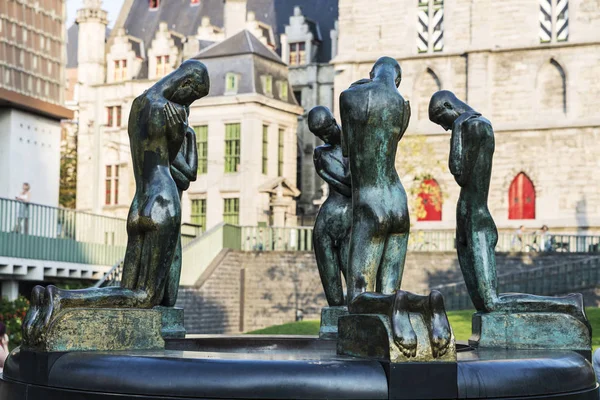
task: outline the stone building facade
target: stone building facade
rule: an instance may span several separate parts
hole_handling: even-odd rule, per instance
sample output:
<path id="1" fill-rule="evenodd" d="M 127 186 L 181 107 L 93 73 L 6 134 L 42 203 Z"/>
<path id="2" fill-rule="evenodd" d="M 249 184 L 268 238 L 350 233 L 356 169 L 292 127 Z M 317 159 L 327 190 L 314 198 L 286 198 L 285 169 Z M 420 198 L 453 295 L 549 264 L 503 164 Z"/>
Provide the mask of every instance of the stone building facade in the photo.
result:
<path id="1" fill-rule="evenodd" d="M 458 0 L 454 1 L 432 0 L 339 0 L 339 50 L 335 60 L 335 98 L 354 81 L 367 77 L 372 64 L 379 56 L 386 55 L 396 58 L 404 69 L 400 91 L 411 102 L 412 116 L 406 137 L 401 141 L 397 167 L 406 187 L 422 183 L 405 171 L 416 169 L 406 163 L 411 162 L 441 189 L 443 203 L 438 221 L 413 221 L 416 229 L 454 228 L 455 206 L 460 191 L 447 169 L 450 134 L 428 121 L 427 107 L 431 94 L 440 89 L 451 90 L 490 120 L 494 126 L 496 146 L 489 200 L 490 209 L 500 229 L 514 229 L 521 225 L 538 230 L 545 223 L 553 231 L 600 232 L 600 190 L 592 175 L 600 166 L 600 118 L 596 111 L 600 103 L 600 85 L 597 79 L 600 71 L 600 2 L 593 0 L 506 0 L 502 2 Z M 410 140 L 424 140 L 427 150 L 422 156 L 406 154 Z"/>
<path id="2" fill-rule="evenodd" d="M 132 100 L 186 59 L 196 57 L 208 66 L 212 86 L 210 95 L 192 106 L 189 122 L 198 132 L 200 157 L 199 178 L 183 196 L 183 222 L 199 224 L 206 228 L 223 221 L 248 225 L 297 225 L 297 203 L 304 182 L 312 180 L 304 176 L 303 161 L 309 160 L 312 168 L 312 156 L 303 158 L 300 153 L 305 111 L 300 106 L 310 107 L 323 101 L 332 107 L 333 67 L 325 64 L 331 59 L 331 34 L 324 40 L 318 23 L 307 19 L 315 36 L 300 38 L 309 44 L 308 58 L 288 69 L 289 51 L 285 27 L 293 17 L 302 17 L 302 11 L 280 1 L 234 0 L 219 2 L 126 0 L 110 35 L 106 36 L 106 15 L 99 0 L 90 0 L 78 14 L 77 39 L 69 42 L 70 66 L 77 68 L 75 75 L 78 82 L 70 92 L 74 94 L 73 108 L 78 111 L 78 175 L 77 208 L 122 217 L 126 216 L 134 188 L 127 133 L 127 118 Z M 337 17 L 337 2 L 322 0 L 298 0 L 299 3 L 327 3 L 332 16 Z M 309 79 L 315 79 L 328 88 L 328 95 L 314 98 L 313 93 L 323 90 Z M 321 196 L 318 185 L 311 184 L 308 189 L 314 192 L 308 203 Z M 312 68 L 316 71 L 323 67 L 329 69 L 330 73 L 307 74 L 300 70 Z M 291 29 L 290 34 L 294 44 L 300 40 Z M 336 23 L 327 19 L 326 29 Z M 316 175 L 310 168 L 313 182 Z M 70 63 L 76 54 L 76 63 Z"/>
<path id="3" fill-rule="evenodd" d="M 58 205 L 61 130 L 59 120 L 72 118 L 72 112 L 64 107 L 65 41 L 65 0 L 22 1 L 4 0 L 0 2 L 0 171 L 0 197 L 12 199 L 21 192 L 23 182 L 31 185 L 31 202 L 54 206 Z"/>

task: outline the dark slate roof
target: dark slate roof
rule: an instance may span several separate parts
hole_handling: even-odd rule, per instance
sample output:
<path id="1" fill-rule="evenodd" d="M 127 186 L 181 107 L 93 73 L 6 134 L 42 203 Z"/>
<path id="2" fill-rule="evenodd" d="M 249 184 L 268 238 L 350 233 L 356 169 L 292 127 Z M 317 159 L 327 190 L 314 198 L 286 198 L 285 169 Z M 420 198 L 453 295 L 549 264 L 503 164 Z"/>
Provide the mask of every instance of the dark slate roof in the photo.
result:
<path id="1" fill-rule="evenodd" d="M 137 40 L 130 37 L 128 40 L 137 58 L 143 58 L 144 54 L 142 53 L 143 47 L 143 42 Z"/>
<path id="2" fill-rule="evenodd" d="M 188 36 L 195 35 L 203 17 L 209 17 L 212 25 L 223 28 L 224 22 L 224 0 L 201 0 L 200 4 L 192 5 L 189 0 L 163 0 L 158 9 L 149 9 L 147 0 L 134 0 L 123 25 L 127 35 L 142 39 L 145 49 L 149 49 L 160 22 L 167 22 L 169 30 Z M 294 13 L 294 6 L 300 6 L 309 23 L 311 31 L 321 33 L 322 41 L 316 58 L 317 62 L 326 63 L 331 60 L 331 41 L 329 33 L 335 26 L 335 22 L 338 18 L 338 0 L 247 0 L 247 10 L 255 13 L 257 20 L 273 27 L 277 48 L 277 52 L 281 55 L 280 42 L 280 35 L 285 32 L 285 26 L 289 24 L 289 19 Z M 68 32 L 68 66 L 73 67 L 77 65 L 77 26 L 73 25 Z"/>
<path id="3" fill-rule="evenodd" d="M 244 54 L 254 54 L 274 62 L 285 65 L 279 56 L 274 52 L 268 48 L 257 38 L 247 30 L 243 30 L 235 35 L 201 51 L 195 58 L 203 60 L 205 59 Z"/>
<path id="4" fill-rule="evenodd" d="M 227 73 L 233 73 L 239 76 L 238 89 L 237 94 L 248 94 L 253 93 L 265 95 L 261 76 L 270 75 L 273 81 L 272 98 L 294 105 L 298 105 L 288 80 L 288 68 L 275 53 L 270 50 L 248 31 L 244 30 L 230 38 L 214 45 L 193 57 L 202 61 L 208 69 L 211 83 L 209 97 L 225 95 L 225 82 Z M 281 98 L 277 84 L 283 81 L 288 82 L 288 88 L 287 99 Z"/>
<path id="5" fill-rule="evenodd" d="M 195 35 L 203 17 L 207 16 L 211 19 L 211 24 L 221 27 L 223 26 L 223 0 L 202 0 L 199 5 L 191 5 L 190 0 L 163 0 L 158 9 L 149 9 L 147 0 L 135 0 L 132 4 L 124 24 L 126 34 L 139 38 L 144 42 L 146 49 L 149 49 L 161 22 L 166 22 L 169 30 L 179 33 L 185 36 Z"/>
<path id="6" fill-rule="evenodd" d="M 199 5 L 191 5 L 190 0 L 163 0 L 158 9 L 153 10 L 149 9 L 147 0 L 134 0 L 124 25 L 127 34 L 142 39 L 148 50 L 160 22 L 167 22 L 169 30 L 177 32 L 187 36 L 195 35 L 198 27 L 201 23 L 201 19 L 205 16 L 209 17 L 212 25 L 223 28 L 224 22 L 224 0 L 202 0 Z M 317 62 L 328 63 L 331 58 L 331 41 L 329 33 L 335 26 L 335 22 L 338 18 L 338 0 L 247 0 L 247 11 L 254 12 L 258 21 L 268 24 L 273 28 L 277 44 L 278 51 L 280 54 L 279 35 L 285 32 L 285 26 L 289 24 L 289 19 L 293 14 L 294 6 L 300 6 L 304 14 L 312 23 L 316 23 L 322 35 L 323 41 L 317 55 Z M 310 30 L 317 30 L 315 26 Z"/>
<path id="7" fill-rule="evenodd" d="M 78 65 L 78 24 L 74 23 L 67 31 L 67 63 L 66 68 L 76 68 Z M 111 30 L 108 28 L 106 28 L 106 38 L 108 38 Z"/>

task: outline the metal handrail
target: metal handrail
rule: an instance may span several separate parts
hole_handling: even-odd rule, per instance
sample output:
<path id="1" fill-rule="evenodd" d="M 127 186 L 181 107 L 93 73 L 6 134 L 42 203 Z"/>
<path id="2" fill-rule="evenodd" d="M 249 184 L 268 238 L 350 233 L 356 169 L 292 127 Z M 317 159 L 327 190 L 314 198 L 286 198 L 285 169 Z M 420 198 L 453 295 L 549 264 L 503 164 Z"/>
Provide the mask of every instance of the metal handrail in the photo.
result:
<path id="1" fill-rule="evenodd" d="M 504 274 L 498 276 L 498 293 L 525 293 L 548 296 L 559 295 L 596 287 L 600 282 L 600 256 L 594 256 L 581 260 L 547 266 L 535 267 L 527 270 Z M 441 291 L 444 296 L 446 309 L 451 310 L 470 309 L 474 308 L 464 282 L 456 282 L 448 284 L 440 285 L 430 288 Z"/>
<path id="2" fill-rule="evenodd" d="M 121 260 L 115 264 L 93 287 L 99 288 L 100 287 L 119 286 L 123 270 L 123 264 L 124 260 Z"/>

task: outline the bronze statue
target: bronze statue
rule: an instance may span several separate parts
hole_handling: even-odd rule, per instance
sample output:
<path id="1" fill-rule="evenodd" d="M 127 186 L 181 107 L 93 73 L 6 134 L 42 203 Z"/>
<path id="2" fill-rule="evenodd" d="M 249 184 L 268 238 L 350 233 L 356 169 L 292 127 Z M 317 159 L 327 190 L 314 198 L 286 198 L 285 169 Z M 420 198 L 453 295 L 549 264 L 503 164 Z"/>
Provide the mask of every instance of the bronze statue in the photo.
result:
<path id="1" fill-rule="evenodd" d="M 188 60 L 133 101 L 128 128 L 136 187 L 136 192 L 130 210 L 127 224 L 128 240 L 121 286 L 78 290 L 61 290 L 53 286 L 34 288 L 30 308 L 24 322 L 23 329 L 25 342 L 31 344 L 40 339 L 45 328 L 60 310 L 66 308 L 150 308 L 157 305 L 173 303 L 178 284 L 175 280 L 180 268 L 174 265 L 177 245 L 180 238 L 181 208 L 178 188 L 173 178 L 171 165 L 185 176 L 187 169 L 176 159 L 186 138 L 191 143 L 187 122 L 186 108 L 209 93 L 209 77 L 205 65 L 196 60 Z M 189 167 L 193 166 L 191 160 L 185 160 Z M 192 156 L 192 152 L 186 151 L 186 155 Z"/>
<path id="2" fill-rule="evenodd" d="M 494 133 L 491 123 L 479 113 L 460 100 L 451 91 L 439 91 L 433 95 L 429 107 L 429 119 L 447 130 L 452 129 L 449 164 L 450 170 L 461 189 L 457 207 L 456 243 L 459 262 L 471 299 L 477 310 L 483 312 L 501 311 L 514 312 L 560 312 L 570 314 L 589 326 L 583 307 L 582 297 L 579 293 L 561 297 L 549 297 L 524 294 L 510 294 L 498 295 L 495 256 L 495 249 L 498 238 L 497 230 L 493 219 L 488 209 L 487 202 L 491 176 L 494 147 Z"/>
<path id="3" fill-rule="evenodd" d="M 185 138 L 177 155 L 170 167 L 171 174 L 177 186 L 179 194 L 179 198 L 181 202 L 183 192 L 189 188 L 191 182 L 195 181 L 197 177 L 198 161 L 196 134 L 193 128 L 188 125 Z M 180 279 L 182 263 L 182 257 L 181 236 L 179 233 L 174 258 L 167 280 L 165 295 L 163 299 L 162 305 L 168 307 L 173 307 L 176 303 Z M 185 107 L 187 116 L 189 117 L 189 107 Z"/>
<path id="4" fill-rule="evenodd" d="M 350 243 L 348 277 L 348 296 L 350 302 L 360 294 L 366 292 L 393 294 L 400 288 L 410 226 L 406 194 L 395 168 L 395 161 L 398 144 L 407 128 L 410 115 L 410 107 L 397 90 L 401 80 L 401 69 L 396 60 L 383 56 L 373 66 L 369 78 L 354 83 L 340 95 L 340 109 L 342 125 L 342 154 L 349 159 L 352 189 L 352 229 Z"/>
<path id="5" fill-rule="evenodd" d="M 395 161 L 398 144 L 407 129 L 410 116 L 410 107 L 398 91 L 402 72 L 396 60 L 383 56 L 373 66 L 369 79 L 363 79 L 352 85 L 340 95 L 340 109 L 342 124 L 342 153 L 349 159 L 352 189 L 352 226 L 348 265 L 348 309 L 351 314 L 381 314 L 389 316 L 394 343 L 406 357 L 416 357 L 418 340 L 409 315 L 414 312 L 421 314 L 426 322 L 433 359 L 444 355 L 450 346 L 452 334 L 445 312 L 442 296 L 436 291 L 429 296 L 420 296 L 400 290 L 410 226 L 406 194 L 395 168 Z"/>
<path id="6" fill-rule="evenodd" d="M 347 239 L 351 228 L 351 189 L 350 174 L 347 159 L 343 157 L 341 147 L 341 130 L 330 110 L 325 107 L 317 106 L 310 111 L 308 117 L 309 130 L 326 143 L 314 149 L 314 163 L 317 173 L 329 185 L 329 193 L 327 198 L 320 209 L 315 222 L 313 240 L 316 260 L 324 290 L 329 306 L 344 306 L 344 301 L 342 281 L 340 273 L 347 277 L 347 269 L 349 244 Z"/>

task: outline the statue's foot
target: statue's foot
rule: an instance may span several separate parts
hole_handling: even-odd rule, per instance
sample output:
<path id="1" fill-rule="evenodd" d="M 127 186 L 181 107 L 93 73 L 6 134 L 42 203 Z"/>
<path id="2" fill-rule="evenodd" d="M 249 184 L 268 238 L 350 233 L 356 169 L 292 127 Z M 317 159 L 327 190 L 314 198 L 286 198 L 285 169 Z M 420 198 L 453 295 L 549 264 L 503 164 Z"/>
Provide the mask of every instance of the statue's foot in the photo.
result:
<path id="1" fill-rule="evenodd" d="M 50 284 L 43 292 L 40 309 L 38 317 L 33 324 L 31 335 L 32 335 L 31 339 L 36 343 L 42 340 L 43 335 L 54 318 L 60 310 L 60 305 L 61 301 L 58 288 Z"/>
<path id="2" fill-rule="evenodd" d="M 432 315 L 431 319 L 430 336 L 433 357 L 437 358 L 441 357 L 447 353 L 451 342 L 451 329 L 445 310 L 442 294 L 437 291 L 432 291 L 429 296 L 430 307 Z"/>
<path id="3" fill-rule="evenodd" d="M 574 310 L 572 315 L 586 325 L 589 330 L 591 336 L 592 329 L 591 325 L 585 313 L 584 301 L 582 293 L 572 293 L 564 297 L 573 303 Z"/>
<path id="4" fill-rule="evenodd" d="M 402 291 L 397 291 L 394 306 L 392 312 L 392 325 L 394 341 L 404 356 L 409 357 L 415 357 L 417 352 L 417 337 L 410 321 L 408 303 L 408 299 L 406 293 Z"/>
<path id="5" fill-rule="evenodd" d="M 25 343 L 29 343 L 33 338 L 33 329 L 39 316 L 41 309 L 42 305 L 42 301 L 44 294 L 44 288 L 38 285 L 33 288 L 30 300 L 30 306 L 24 319 L 22 328 L 23 340 Z"/>

